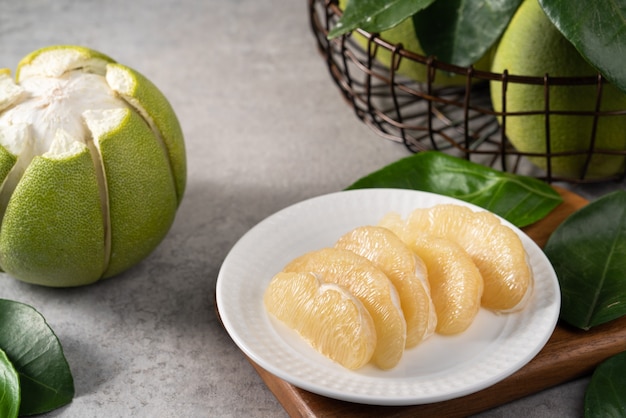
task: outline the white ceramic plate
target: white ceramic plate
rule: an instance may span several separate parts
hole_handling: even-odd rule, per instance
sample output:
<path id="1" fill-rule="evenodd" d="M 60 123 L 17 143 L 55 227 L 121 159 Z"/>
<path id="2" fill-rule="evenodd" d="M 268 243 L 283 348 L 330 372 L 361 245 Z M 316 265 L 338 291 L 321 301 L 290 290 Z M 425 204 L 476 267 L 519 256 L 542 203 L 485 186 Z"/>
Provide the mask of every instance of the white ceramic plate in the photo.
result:
<path id="1" fill-rule="evenodd" d="M 481 209 L 458 200 L 435 194 L 401 189 L 363 189 L 335 193 L 306 200 L 282 210 L 267 218 L 254 227 L 239 240 L 225 259 L 218 276 L 216 292 L 218 309 L 227 332 L 242 351 L 265 370 L 300 388 L 325 396 L 358 403 L 382 405 L 411 405 L 443 401 L 476 392 L 500 381 L 521 368 L 539 352 L 553 332 L 560 310 L 560 293 L 554 270 L 542 251 L 527 235 L 503 220 L 518 233 L 528 253 L 535 280 L 535 289 L 529 304 L 522 312 L 500 315 L 482 309 L 471 327 L 463 333 L 452 337 L 434 336 L 416 347 L 406 350 L 401 362 L 392 370 L 384 371 L 369 365 L 356 371 L 348 370 L 317 353 L 296 334 L 268 315 L 263 306 L 263 294 L 272 277 L 294 258 L 308 251 L 330 246 L 343 234 L 358 226 L 376 224 L 387 212 L 394 211 L 406 217 L 413 209 L 447 202 L 466 205 L 477 210 Z"/>

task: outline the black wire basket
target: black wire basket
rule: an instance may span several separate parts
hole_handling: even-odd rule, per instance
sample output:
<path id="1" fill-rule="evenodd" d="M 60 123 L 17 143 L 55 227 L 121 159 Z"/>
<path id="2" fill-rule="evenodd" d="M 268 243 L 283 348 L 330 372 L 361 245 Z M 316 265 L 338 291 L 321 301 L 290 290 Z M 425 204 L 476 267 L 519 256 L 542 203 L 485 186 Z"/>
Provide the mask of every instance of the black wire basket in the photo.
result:
<path id="1" fill-rule="evenodd" d="M 601 75 L 586 77 L 532 77 L 478 70 L 472 66 L 460 67 L 406 50 L 401 44 L 393 44 L 379 36 L 359 29 L 349 34 L 330 40 L 326 36 L 341 18 L 341 12 L 335 0 L 309 0 L 309 14 L 311 27 L 331 76 L 344 97 L 359 119 L 384 138 L 404 144 L 412 152 L 438 150 L 507 172 L 528 175 L 550 182 L 587 183 L 623 180 L 626 172 L 626 130 L 619 135 L 624 135 L 624 149 L 603 149 L 596 145 L 596 127 L 603 118 L 626 118 L 626 109 L 615 111 L 600 111 L 601 95 L 607 84 Z M 592 126 L 589 144 L 584 149 L 551 152 L 550 126 L 555 116 L 571 118 L 589 117 Z M 522 152 L 513 146 L 507 136 L 507 122 L 510 118 L 530 115 L 542 117 L 545 139 L 545 152 Z M 550 109 L 550 92 L 556 86 L 586 86 L 590 86 L 595 97 L 596 108 L 592 111 L 559 111 Z M 515 84 L 543 86 L 544 104 L 542 109 L 507 112 L 507 88 Z M 407 60 L 422 68 L 427 79 L 423 83 L 410 79 L 397 72 L 402 62 Z M 501 83 L 502 99 L 500 113 L 494 110 L 489 89 L 492 82 Z M 564 157 L 577 159 L 576 172 L 563 174 L 554 162 Z M 439 87 L 435 78 L 442 73 L 454 75 L 461 80 L 460 85 Z M 607 159 L 614 167 L 610 173 L 599 174 L 593 172 L 593 166 Z M 389 65 L 384 65 L 375 58 L 382 51 L 389 55 Z"/>

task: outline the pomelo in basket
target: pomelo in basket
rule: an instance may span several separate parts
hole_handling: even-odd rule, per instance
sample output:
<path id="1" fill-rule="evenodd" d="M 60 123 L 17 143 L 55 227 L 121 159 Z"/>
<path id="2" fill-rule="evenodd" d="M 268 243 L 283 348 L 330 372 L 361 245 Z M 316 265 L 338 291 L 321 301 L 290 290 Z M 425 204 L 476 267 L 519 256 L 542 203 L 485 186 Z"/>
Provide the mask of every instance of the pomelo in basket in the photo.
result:
<path id="1" fill-rule="evenodd" d="M 415 28 L 412 17 L 409 17 L 397 25 L 380 33 L 381 39 L 394 45 L 402 44 L 402 48 L 415 54 L 422 56 L 426 55 L 416 35 Z M 400 74 L 413 80 L 424 83 L 428 81 L 427 65 L 407 58 L 402 58 L 397 71 Z M 449 86 L 462 86 L 466 84 L 466 76 L 441 70 L 437 70 L 434 79 L 433 84 L 440 87 Z M 375 53 L 375 59 L 388 68 L 391 68 L 392 58 L 392 52 L 382 46 L 378 46 Z M 493 54 L 492 47 L 473 65 L 476 70 L 489 71 L 491 64 L 491 59 Z M 351 35 L 361 48 L 367 51 L 369 42 L 367 38 L 359 33 L 355 30 Z M 339 0 L 339 9 L 344 10 L 348 3 L 348 0 Z"/>
<path id="2" fill-rule="evenodd" d="M 510 75 L 543 77 L 546 73 L 551 77 L 579 77 L 596 76 L 597 72 L 559 31 L 546 15 L 536 0 L 525 0 L 517 11 L 504 33 L 495 53 L 492 68 L 494 73 L 501 73 L 506 69 Z M 594 119 L 592 115 L 596 105 L 596 84 L 588 85 L 569 85 L 551 86 L 549 90 L 549 106 L 552 111 L 569 111 L 582 113 L 577 115 L 552 114 L 549 120 L 550 151 L 554 153 L 577 151 L 581 155 L 557 156 L 551 158 L 552 175 L 578 178 L 582 176 L 594 128 Z M 506 117 L 506 135 L 518 151 L 542 154 L 547 153 L 546 140 L 546 118 L 541 112 L 545 109 L 544 86 L 510 82 L 507 86 L 506 113 L 534 111 L 540 114 L 528 115 L 512 115 Z M 616 150 L 626 150 L 626 114 L 617 114 L 613 116 L 600 116 L 595 135 L 595 149 Z M 598 153 L 593 156 L 586 174 L 588 178 L 611 176 L 624 171 L 625 157 Z M 626 109 L 626 95 L 613 85 L 604 84 L 602 94 L 600 111 L 622 111 Z M 491 92 L 494 109 L 498 112 L 503 111 L 502 94 L 502 81 L 491 81 Z M 533 155 L 529 160 L 542 169 L 547 169 L 547 157 Z"/>
<path id="3" fill-rule="evenodd" d="M 33 52 L 20 61 L 13 81 L 8 70 L 0 71 L 0 268 L 14 278 L 34 284 L 57 287 L 86 285 L 122 272 L 142 260 L 155 249 L 168 232 L 184 193 L 186 181 L 186 160 L 183 134 L 174 110 L 160 90 L 143 75 L 99 52 L 80 46 L 61 45 L 43 48 Z"/>

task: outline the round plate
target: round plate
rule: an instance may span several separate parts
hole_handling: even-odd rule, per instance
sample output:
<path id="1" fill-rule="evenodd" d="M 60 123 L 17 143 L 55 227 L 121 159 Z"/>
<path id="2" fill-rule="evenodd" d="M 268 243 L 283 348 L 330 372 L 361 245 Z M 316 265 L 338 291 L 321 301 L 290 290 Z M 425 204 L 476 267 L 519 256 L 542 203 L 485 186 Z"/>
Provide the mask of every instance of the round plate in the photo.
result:
<path id="1" fill-rule="evenodd" d="M 346 369 L 316 352 L 294 332 L 268 315 L 263 304 L 263 294 L 271 279 L 292 259 L 309 251 L 331 246 L 343 234 L 358 226 L 375 225 L 387 212 L 394 211 L 406 216 L 414 209 L 444 203 L 457 203 L 478 210 L 483 209 L 455 199 L 431 193 L 399 189 L 362 189 L 334 193 L 310 199 L 284 209 L 265 219 L 245 234 L 234 246 L 225 259 L 218 276 L 216 289 L 217 307 L 226 330 L 237 345 L 250 359 L 272 374 L 298 387 L 321 395 L 352 402 L 381 405 L 412 405 L 442 401 L 466 395 L 493 385 L 521 368 L 539 352 L 552 334 L 559 314 L 560 298 L 558 282 L 552 266 L 542 251 L 528 236 L 506 221 L 501 221 L 518 232 L 528 254 L 535 281 L 533 296 L 524 310 L 516 313 L 498 315 L 482 308 L 469 330 L 455 336 L 433 336 L 416 347 L 406 350 L 400 363 L 393 369 L 384 371 L 368 365 L 356 371 Z"/>

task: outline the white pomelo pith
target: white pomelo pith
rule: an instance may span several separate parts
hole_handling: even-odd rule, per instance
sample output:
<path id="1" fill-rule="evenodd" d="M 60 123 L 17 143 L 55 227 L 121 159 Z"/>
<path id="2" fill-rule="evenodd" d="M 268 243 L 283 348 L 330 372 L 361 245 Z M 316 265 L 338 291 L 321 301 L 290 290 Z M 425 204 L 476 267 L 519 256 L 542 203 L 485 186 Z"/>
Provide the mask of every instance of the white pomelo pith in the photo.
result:
<path id="1" fill-rule="evenodd" d="M 4 110 L 9 106 L 16 102 L 19 98 L 23 91 L 21 87 L 15 84 L 11 76 L 10 70 L 4 68 L 0 68 L 0 111 Z"/>
<path id="2" fill-rule="evenodd" d="M 26 57 L 17 68 L 17 83 L 7 80 L 5 71 L 0 74 L 0 135 L 0 212 L 2 219 L 0 230 L 0 267 L 14 277 L 27 282 L 50 286 L 74 286 L 87 284 L 120 273 L 143 259 L 161 242 L 171 225 L 184 191 L 186 176 L 184 144 L 180 127 L 171 106 L 155 86 L 133 70 L 115 63 L 103 54 L 81 47 L 61 46 L 42 49 Z"/>

